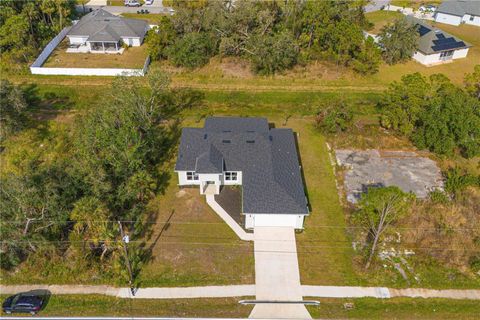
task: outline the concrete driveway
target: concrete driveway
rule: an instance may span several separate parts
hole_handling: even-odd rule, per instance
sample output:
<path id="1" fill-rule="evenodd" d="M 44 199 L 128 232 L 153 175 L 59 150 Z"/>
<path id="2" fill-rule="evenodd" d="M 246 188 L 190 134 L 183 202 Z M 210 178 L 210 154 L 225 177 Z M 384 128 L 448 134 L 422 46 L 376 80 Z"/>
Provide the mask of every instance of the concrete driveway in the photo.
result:
<path id="1" fill-rule="evenodd" d="M 256 288 L 256 300 L 281 301 L 299 301 L 303 300 L 300 280 L 294 228 L 285 227 L 255 227 L 254 232 L 255 278 Z M 300 304 L 257 304 L 250 315 L 250 318 L 262 318 L 266 319 L 270 318 L 281 319 L 312 319 L 304 305 Z"/>

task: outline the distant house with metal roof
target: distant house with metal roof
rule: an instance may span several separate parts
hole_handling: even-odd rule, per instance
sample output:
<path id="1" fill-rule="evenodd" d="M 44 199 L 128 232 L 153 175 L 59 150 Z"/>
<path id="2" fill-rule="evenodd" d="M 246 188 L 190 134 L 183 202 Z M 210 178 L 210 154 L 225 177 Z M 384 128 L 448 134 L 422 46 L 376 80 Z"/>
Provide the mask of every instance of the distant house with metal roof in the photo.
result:
<path id="1" fill-rule="evenodd" d="M 409 21 L 417 25 L 419 34 L 418 48 L 412 58 L 425 65 L 434 65 L 452 61 L 453 60 L 466 57 L 471 46 L 470 44 L 450 34 L 423 22 L 422 21 L 411 16 L 408 16 Z"/>
<path id="2" fill-rule="evenodd" d="M 71 48 L 70 52 L 116 53 L 121 53 L 123 44 L 130 46 L 141 46 L 149 26 L 147 22 L 143 20 L 125 18 L 114 15 L 102 9 L 97 9 L 82 17 L 71 29 L 67 35 Z"/>
<path id="3" fill-rule="evenodd" d="M 291 129 L 281 128 L 282 129 L 270 128 L 266 118 L 216 117 L 208 117 L 203 128 L 183 128 L 178 156 L 175 168 L 180 186 L 199 185 L 200 193 L 211 197 L 219 194 L 223 186 L 237 185 L 242 187 L 242 213 L 245 217 L 245 228 L 249 229 L 261 226 L 286 226 L 299 229 L 303 228 L 304 217 L 309 214 L 307 203 L 297 151 L 295 136 Z"/>
<path id="4" fill-rule="evenodd" d="M 435 21 L 437 22 L 454 25 L 459 25 L 463 23 L 478 26 L 480 26 L 480 1 L 452 0 L 444 1 L 437 9 L 435 13 Z"/>

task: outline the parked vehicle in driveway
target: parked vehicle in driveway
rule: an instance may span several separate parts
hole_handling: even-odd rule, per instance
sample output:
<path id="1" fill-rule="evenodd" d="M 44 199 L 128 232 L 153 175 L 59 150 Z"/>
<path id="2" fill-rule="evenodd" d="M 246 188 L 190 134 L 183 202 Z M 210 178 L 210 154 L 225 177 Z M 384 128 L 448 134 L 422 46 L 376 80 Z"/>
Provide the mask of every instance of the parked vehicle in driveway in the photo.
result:
<path id="1" fill-rule="evenodd" d="M 34 315 L 40 311 L 45 301 L 43 296 L 26 292 L 28 293 L 20 293 L 9 297 L 3 302 L 2 306 L 3 312 L 7 314 L 16 313 L 29 313 Z"/>
<path id="2" fill-rule="evenodd" d="M 124 5 L 128 7 L 140 7 L 141 5 L 141 3 L 137 0 L 125 0 Z"/>
<path id="3" fill-rule="evenodd" d="M 145 5 L 152 5 L 154 1 L 155 0 L 145 0 Z"/>

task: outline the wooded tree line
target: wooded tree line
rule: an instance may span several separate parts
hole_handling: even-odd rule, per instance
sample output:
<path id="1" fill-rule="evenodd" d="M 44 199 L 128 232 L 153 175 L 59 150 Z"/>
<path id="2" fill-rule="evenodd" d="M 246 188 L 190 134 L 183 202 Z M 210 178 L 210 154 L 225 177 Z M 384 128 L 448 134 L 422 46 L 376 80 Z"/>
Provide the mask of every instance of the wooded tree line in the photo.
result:
<path id="1" fill-rule="evenodd" d="M 475 71 L 465 76 L 465 88 L 458 87 L 451 83 L 449 79 L 442 74 L 434 74 L 428 78 L 418 73 L 411 74 L 403 76 L 401 80 L 393 82 L 385 93 L 380 106 L 382 110 L 381 124 L 386 128 L 394 130 L 399 133 L 409 137 L 418 148 L 427 149 L 438 154 L 451 155 L 458 150 L 465 157 L 469 158 L 480 155 L 480 102 L 478 90 L 478 83 L 480 79 L 480 66 L 476 66 Z"/>
<path id="2" fill-rule="evenodd" d="M 369 26 L 362 10 L 366 1 L 293 1 L 181 1 L 173 0 L 171 4 L 175 7 L 175 15 L 161 18 L 158 28 L 149 32 L 147 40 L 151 56 L 155 59 L 169 59 L 174 65 L 195 68 L 207 64 L 210 57 L 218 54 L 222 56 L 237 56 L 250 60 L 254 71 L 260 74 L 272 74 L 292 67 L 297 64 L 317 59 L 328 59 L 340 65 L 350 67 L 362 74 L 371 74 L 377 71 L 381 56 L 380 50 L 371 38 L 365 39 L 362 30 Z"/>
<path id="3" fill-rule="evenodd" d="M 114 81 L 110 96 L 102 101 L 101 108 L 92 108 L 87 114 L 77 117 L 72 129 L 65 128 L 58 130 L 44 143 L 33 151 L 27 151 L 18 146 L 9 150 L 10 144 L 6 143 L 3 157 L 9 158 L 10 168 L 0 174 L 0 259 L 2 269 L 12 269 L 33 253 L 37 254 L 67 256 L 71 259 L 87 260 L 90 266 L 101 268 L 106 275 L 123 275 L 122 279 L 127 278 L 119 221 L 132 240 L 129 245 L 133 272 L 138 271 L 139 265 L 149 254 L 139 241 L 148 228 L 146 204 L 167 185 L 169 170 L 162 165 L 170 159 L 179 135 L 178 125 L 181 111 L 198 104 L 202 96 L 190 90 L 169 90 L 170 80 L 165 74 L 153 71 L 148 76 L 146 89 L 143 79 L 119 78 Z M 21 94 L 21 89 L 15 88 L 16 94 Z"/>
<path id="4" fill-rule="evenodd" d="M 31 61 L 39 52 L 57 33 L 70 24 L 72 19 L 76 16 L 75 6 L 76 0 L 0 0 L 0 66 L 1 70 L 18 70 L 24 67 L 25 63 Z"/>

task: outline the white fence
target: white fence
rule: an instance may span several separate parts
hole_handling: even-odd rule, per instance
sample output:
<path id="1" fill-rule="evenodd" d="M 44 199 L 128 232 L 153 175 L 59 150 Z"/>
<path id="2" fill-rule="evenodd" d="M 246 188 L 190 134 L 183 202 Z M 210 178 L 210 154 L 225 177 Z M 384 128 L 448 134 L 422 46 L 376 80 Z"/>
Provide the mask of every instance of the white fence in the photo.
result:
<path id="1" fill-rule="evenodd" d="M 58 45 L 65 37 L 72 27 L 73 26 L 69 26 L 69 27 L 64 28 L 61 32 L 50 41 L 44 49 L 31 66 L 31 68 L 39 68 L 43 64 Z"/>
<path id="2" fill-rule="evenodd" d="M 71 26 L 63 29 L 56 37 L 52 39 L 41 53 L 30 67 L 31 74 L 42 75 L 71 75 L 76 76 L 80 75 L 87 76 L 144 76 L 147 72 L 150 62 L 150 58 L 148 55 L 142 69 L 130 69 L 108 68 L 64 68 L 42 67 L 43 64 L 58 45 L 65 37 L 71 28 Z"/>

